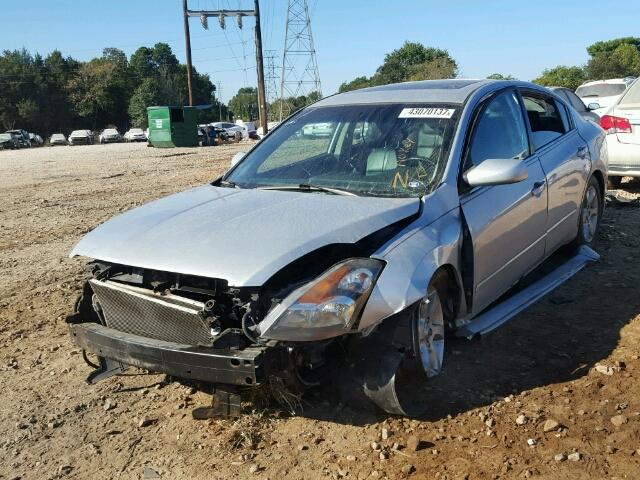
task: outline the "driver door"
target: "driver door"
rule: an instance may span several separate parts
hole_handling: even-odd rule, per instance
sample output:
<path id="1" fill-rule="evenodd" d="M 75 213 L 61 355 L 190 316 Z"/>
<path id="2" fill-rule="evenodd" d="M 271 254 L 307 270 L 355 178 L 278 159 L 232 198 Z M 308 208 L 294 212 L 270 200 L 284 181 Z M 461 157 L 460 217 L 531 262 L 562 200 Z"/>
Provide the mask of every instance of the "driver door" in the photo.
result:
<path id="1" fill-rule="evenodd" d="M 477 314 L 498 298 L 543 260 L 545 251 L 545 237 L 547 218 L 547 192 L 545 175 L 537 156 L 531 155 L 527 131 L 519 96 L 514 90 L 506 90 L 487 100 L 479 109 L 464 159 L 464 172 L 488 159 L 522 159 L 529 176 L 523 181 L 512 184 L 475 187 L 462 192 L 460 200 L 463 213 L 470 233 L 473 249 L 473 293 L 472 314 Z"/>

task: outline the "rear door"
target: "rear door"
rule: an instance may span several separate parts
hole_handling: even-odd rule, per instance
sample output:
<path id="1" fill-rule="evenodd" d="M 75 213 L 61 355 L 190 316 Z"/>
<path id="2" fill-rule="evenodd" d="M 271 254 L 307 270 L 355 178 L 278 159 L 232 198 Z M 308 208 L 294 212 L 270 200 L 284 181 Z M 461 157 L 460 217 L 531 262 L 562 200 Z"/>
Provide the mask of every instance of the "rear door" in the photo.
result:
<path id="1" fill-rule="evenodd" d="M 534 148 L 545 173 L 548 191 L 548 215 L 547 219 L 545 256 L 551 255 L 559 246 L 572 240 L 577 234 L 579 209 L 590 170 L 589 152 L 586 143 L 580 136 L 570 115 L 564 104 L 551 96 L 537 91 L 520 90 L 528 118 L 530 134 Z"/>
<path id="2" fill-rule="evenodd" d="M 477 314 L 510 288 L 544 258 L 547 217 L 547 194 L 545 176 L 537 156 L 530 153 L 526 124 L 518 95 L 514 89 L 508 89 L 487 100 L 478 110 L 465 155 L 463 172 L 488 159 L 521 159 L 528 172 L 528 178 L 516 184 L 477 187 L 461 191 L 461 206 L 472 240 L 474 261 L 473 266 L 474 288 L 472 312 Z"/>
<path id="3" fill-rule="evenodd" d="M 609 114 L 614 116 L 626 119 L 629 123 L 628 127 L 618 129 L 617 137 L 619 142 L 630 144 L 640 144 L 640 82 L 636 80 Z"/>

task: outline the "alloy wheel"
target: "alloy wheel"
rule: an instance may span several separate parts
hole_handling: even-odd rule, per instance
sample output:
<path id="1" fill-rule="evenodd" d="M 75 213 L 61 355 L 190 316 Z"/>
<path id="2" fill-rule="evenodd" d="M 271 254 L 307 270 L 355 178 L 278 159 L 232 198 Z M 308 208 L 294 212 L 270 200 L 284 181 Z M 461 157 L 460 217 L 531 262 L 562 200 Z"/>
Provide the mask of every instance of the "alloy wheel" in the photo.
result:
<path id="1" fill-rule="evenodd" d="M 422 299 L 418 308 L 417 331 L 417 347 L 422 366 L 426 375 L 430 378 L 439 374 L 442 368 L 444 353 L 445 329 L 444 315 L 441 302 L 437 290 L 431 285 L 428 290 L 427 296 Z"/>
<path id="2" fill-rule="evenodd" d="M 584 197 L 581 214 L 582 222 L 582 234 L 585 242 L 590 244 L 593 240 L 597 229 L 599 217 L 599 201 L 597 189 L 594 185 L 589 185 Z"/>

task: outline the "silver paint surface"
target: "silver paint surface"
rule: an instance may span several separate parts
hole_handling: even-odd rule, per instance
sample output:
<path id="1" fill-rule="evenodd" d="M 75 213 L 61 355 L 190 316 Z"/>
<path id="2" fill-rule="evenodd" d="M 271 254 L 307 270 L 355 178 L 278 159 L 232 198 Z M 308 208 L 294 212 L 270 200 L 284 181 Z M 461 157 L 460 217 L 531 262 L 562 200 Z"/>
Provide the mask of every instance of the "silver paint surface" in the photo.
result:
<path id="1" fill-rule="evenodd" d="M 72 256 L 78 255 L 115 263 L 170 272 L 225 279 L 232 286 L 260 286 L 274 274 L 292 261 L 318 248 L 335 243 L 353 243 L 384 227 L 414 214 L 418 211 L 420 200 L 415 198 L 395 199 L 330 195 L 326 194 L 225 188 L 206 185 L 160 199 L 117 216 L 96 228 L 82 239 L 71 252 Z"/>

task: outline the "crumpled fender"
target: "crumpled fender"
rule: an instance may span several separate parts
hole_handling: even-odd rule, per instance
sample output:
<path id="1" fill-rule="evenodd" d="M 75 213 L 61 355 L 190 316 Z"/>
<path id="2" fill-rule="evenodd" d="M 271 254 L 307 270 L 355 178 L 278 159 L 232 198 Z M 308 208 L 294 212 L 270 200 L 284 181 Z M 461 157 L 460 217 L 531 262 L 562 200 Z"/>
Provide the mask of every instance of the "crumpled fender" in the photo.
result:
<path id="1" fill-rule="evenodd" d="M 403 310 L 420 300 L 426 293 L 429 282 L 437 269 L 445 265 L 452 265 L 459 278 L 460 248 L 462 237 L 462 223 L 459 209 L 453 209 L 428 225 L 411 230 L 382 251 L 371 256 L 383 260 L 386 264 L 368 300 L 358 325 L 358 330 L 365 331 L 378 324 L 383 320 Z"/>

